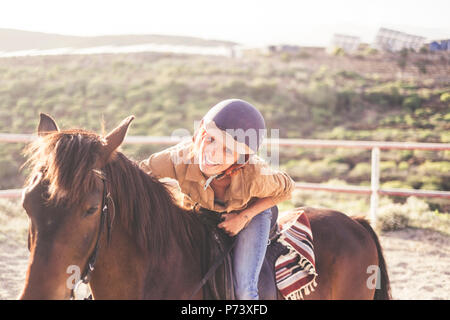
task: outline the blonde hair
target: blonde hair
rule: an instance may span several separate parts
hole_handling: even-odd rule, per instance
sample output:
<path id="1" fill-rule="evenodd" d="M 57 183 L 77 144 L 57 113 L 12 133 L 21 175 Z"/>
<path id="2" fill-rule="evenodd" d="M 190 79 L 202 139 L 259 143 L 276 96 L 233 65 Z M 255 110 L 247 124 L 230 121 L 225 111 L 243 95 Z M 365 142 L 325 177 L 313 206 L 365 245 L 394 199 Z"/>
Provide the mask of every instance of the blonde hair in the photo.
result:
<path id="1" fill-rule="evenodd" d="M 203 123 L 202 123 L 195 133 L 194 134 L 192 138 L 192 142 L 189 152 L 189 158 L 194 157 L 192 156 L 197 156 L 200 150 L 200 146 L 204 137 L 207 133 Z M 250 155 L 246 154 L 244 155 L 245 159 L 245 163 L 243 164 L 234 163 L 221 174 L 219 175 L 218 179 L 220 179 L 226 176 L 232 176 L 236 174 L 238 170 L 244 166 L 248 161 L 250 157 Z"/>
<path id="2" fill-rule="evenodd" d="M 198 129 L 194 133 L 192 137 L 192 143 L 189 152 L 189 158 L 194 157 L 192 156 L 197 156 L 200 150 L 200 146 L 203 138 L 206 134 L 206 131 L 204 126 L 203 123 L 202 123 Z"/>

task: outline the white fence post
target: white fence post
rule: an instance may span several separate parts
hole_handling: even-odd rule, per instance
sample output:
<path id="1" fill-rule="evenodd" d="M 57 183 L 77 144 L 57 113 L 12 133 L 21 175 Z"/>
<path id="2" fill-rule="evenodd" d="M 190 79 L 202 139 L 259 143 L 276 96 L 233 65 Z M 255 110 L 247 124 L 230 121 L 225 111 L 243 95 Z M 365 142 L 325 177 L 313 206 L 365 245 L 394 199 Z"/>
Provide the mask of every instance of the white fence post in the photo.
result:
<path id="1" fill-rule="evenodd" d="M 380 165 L 380 149 L 376 147 L 372 148 L 371 161 L 371 188 L 370 211 L 370 220 L 371 224 L 375 229 L 377 220 L 377 211 L 379 199 L 379 193 L 378 195 L 379 190 L 380 168 L 379 163 Z"/>

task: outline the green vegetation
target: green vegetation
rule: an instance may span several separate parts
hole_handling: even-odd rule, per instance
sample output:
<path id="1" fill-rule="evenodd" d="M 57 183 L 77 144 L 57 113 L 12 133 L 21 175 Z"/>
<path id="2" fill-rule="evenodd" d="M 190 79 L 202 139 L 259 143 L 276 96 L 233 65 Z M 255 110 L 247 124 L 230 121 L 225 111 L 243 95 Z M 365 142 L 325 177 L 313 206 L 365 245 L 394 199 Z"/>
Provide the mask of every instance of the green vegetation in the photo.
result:
<path id="1" fill-rule="evenodd" d="M 339 47 L 335 47 L 332 51 L 332 55 L 337 56 L 343 56 L 345 55 L 345 51 L 344 49 Z"/>
<path id="2" fill-rule="evenodd" d="M 397 63 L 401 70 L 404 71 L 408 61 L 408 50 L 406 49 L 402 49 L 400 52 L 399 56 L 397 60 Z"/>
<path id="3" fill-rule="evenodd" d="M 202 117 L 210 107 L 222 99 L 237 97 L 253 102 L 264 114 L 268 128 L 280 129 L 280 138 L 303 138 L 426 142 L 450 142 L 450 86 L 434 71 L 448 68 L 446 59 L 429 59 L 426 76 L 416 68 L 401 67 L 398 63 L 401 59 L 414 61 L 419 53 L 402 53 L 397 57 L 386 58 L 374 49 L 366 49 L 363 59 L 341 54 L 321 56 L 306 51 L 286 58 L 281 55 L 244 57 L 240 59 L 217 57 L 143 53 L 139 54 L 114 54 L 79 56 L 50 56 L 0 59 L 0 132 L 21 133 L 34 133 L 40 112 L 45 112 L 55 117 L 62 128 L 83 128 L 101 133 L 102 120 L 108 130 L 132 113 L 136 116 L 128 135 L 171 135 L 174 130 L 183 128 L 193 133 L 194 122 Z M 350 184 L 370 185 L 370 152 L 365 150 L 339 149 L 281 148 L 280 164 L 296 181 L 324 183 L 334 179 Z M 393 150 L 381 152 L 381 182 L 384 187 L 416 188 L 436 190 L 450 190 L 449 152 L 434 152 Z M 17 188 L 22 186 L 26 172 L 18 170 L 24 159 L 21 154 L 24 144 L 0 143 L 0 189 Z M 139 160 L 165 147 L 142 145 L 125 145 L 122 150 L 131 158 Z M 431 211 L 450 212 L 449 202 L 426 199 Z M 356 207 L 365 210 L 367 200 L 359 196 Z M 406 200 L 398 198 L 391 200 L 400 205 Z M 400 67 L 403 74 L 400 80 L 395 75 Z M 334 199 L 329 206 L 337 205 Z"/>
<path id="4" fill-rule="evenodd" d="M 408 227 L 421 228 L 426 228 L 436 230 L 446 235 L 450 235 L 450 215 L 440 213 L 437 211 L 432 211 L 427 203 L 423 200 L 410 196 L 404 204 L 392 203 L 386 203 L 380 206 L 377 223 L 378 223 L 378 228 L 382 231 L 389 231 L 401 229 Z"/>
<path id="5" fill-rule="evenodd" d="M 440 101 L 444 103 L 450 104 L 450 92 L 447 92 L 443 93 L 440 97 Z"/>

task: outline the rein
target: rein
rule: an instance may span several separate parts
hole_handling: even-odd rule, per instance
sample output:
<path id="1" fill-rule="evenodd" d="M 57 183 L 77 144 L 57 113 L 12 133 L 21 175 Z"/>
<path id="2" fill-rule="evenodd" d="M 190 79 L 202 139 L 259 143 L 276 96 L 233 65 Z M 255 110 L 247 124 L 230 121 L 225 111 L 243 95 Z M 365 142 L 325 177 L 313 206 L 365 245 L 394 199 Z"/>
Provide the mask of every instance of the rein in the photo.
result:
<path id="1" fill-rule="evenodd" d="M 218 223 L 222 221 L 222 214 L 220 213 L 204 209 L 197 209 L 195 206 L 194 211 L 199 210 L 197 213 L 202 219 L 202 223 L 208 226 L 215 226 L 212 230 L 213 237 L 220 251 L 218 255 L 215 257 L 213 265 L 209 267 L 207 272 L 203 276 L 192 291 L 188 299 L 192 300 L 211 278 L 215 273 L 219 266 L 221 266 L 234 247 L 237 242 L 233 238 L 231 244 L 227 245 L 223 248 L 224 244 L 219 237 L 219 230 L 215 229 L 215 227 Z"/>
<path id="2" fill-rule="evenodd" d="M 75 301 L 75 295 L 79 285 L 83 283 L 87 285 L 89 282 L 96 263 L 99 250 L 100 246 L 100 240 L 103 233 L 104 225 L 109 215 L 109 211 L 107 203 L 109 197 L 111 199 L 110 193 L 107 192 L 106 181 L 105 177 L 101 177 L 103 183 L 103 187 L 102 206 L 101 204 L 102 211 L 100 216 L 100 220 L 99 231 L 97 237 L 96 243 L 93 251 L 89 257 L 87 263 L 80 279 L 75 284 L 71 290 L 70 299 Z M 92 300 L 92 294 L 91 295 L 83 300 Z M 110 230 L 111 226 L 108 226 L 109 238 L 111 234 Z M 111 222 L 111 217 L 109 217 Z"/>
<path id="3" fill-rule="evenodd" d="M 229 254 L 234 247 L 236 243 L 236 241 L 232 241 L 234 242 L 223 251 L 222 250 L 220 254 L 216 259 L 214 263 L 196 286 L 192 292 L 188 299 L 192 300 L 203 287 L 207 282 L 215 273 L 218 267 L 222 264 L 225 259 Z M 214 233 L 214 237 L 216 241 L 219 245 L 220 247 L 220 241 L 218 238 L 217 233 Z"/>

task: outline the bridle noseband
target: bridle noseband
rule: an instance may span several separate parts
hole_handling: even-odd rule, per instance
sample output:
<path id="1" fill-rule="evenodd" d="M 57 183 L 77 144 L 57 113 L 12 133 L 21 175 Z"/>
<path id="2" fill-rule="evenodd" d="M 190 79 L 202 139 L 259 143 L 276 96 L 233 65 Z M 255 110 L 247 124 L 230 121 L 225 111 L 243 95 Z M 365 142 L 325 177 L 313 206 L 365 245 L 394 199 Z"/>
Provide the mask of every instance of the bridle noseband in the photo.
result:
<path id="1" fill-rule="evenodd" d="M 89 255 L 88 261 L 80 278 L 75 284 L 71 290 L 70 299 L 74 301 L 77 288 L 78 289 L 79 285 L 83 283 L 87 285 L 91 278 L 92 273 L 94 269 L 98 254 L 100 246 L 100 240 L 103 233 L 104 225 L 109 217 L 110 222 L 107 227 L 108 227 L 108 243 L 109 243 L 111 236 L 112 218 L 109 211 L 108 204 L 108 199 L 112 200 L 110 193 L 107 192 L 106 178 L 102 174 L 101 178 L 103 183 L 103 192 L 101 210 L 99 231 L 97 237 L 94 249 L 90 256 Z M 85 298 L 85 300 L 92 300 L 92 293 L 89 297 Z"/>

